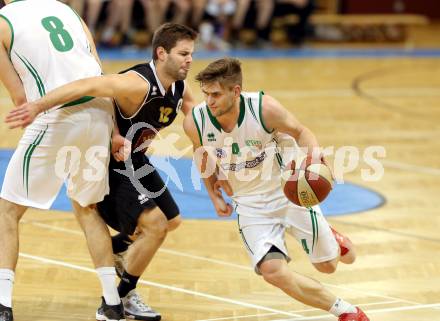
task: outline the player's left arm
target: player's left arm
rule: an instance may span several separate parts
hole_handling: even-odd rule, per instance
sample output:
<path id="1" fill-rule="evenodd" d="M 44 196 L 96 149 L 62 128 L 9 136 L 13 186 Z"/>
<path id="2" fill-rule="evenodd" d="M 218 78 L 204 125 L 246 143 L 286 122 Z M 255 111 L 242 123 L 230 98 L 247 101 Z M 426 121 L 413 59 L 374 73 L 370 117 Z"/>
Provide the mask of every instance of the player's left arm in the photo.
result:
<path id="1" fill-rule="evenodd" d="M 223 217 L 227 217 L 231 215 L 233 211 L 232 206 L 226 202 L 222 195 L 221 188 L 223 188 L 230 197 L 232 194 L 232 190 L 228 184 L 219 182 L 214 172 L 213 174 L 208 177 L 203 178 L 206 189 L 218 215 Z M 196 166 L 200 173 L 204 172 L 207 166 L 207 162 L 215 160 L 211 159 L 207 152 L 197 152 L 199 148 L 202 148 L 194 120 L 190 112 L 188 113 L 184 120 L 183 126 L 186 134 L 193 144 L 194 156 L 194 161 L 196 162 Z"/>
<path id="2" fill-rule="evenodd" d="M 9 58 L 8 52 L 11 41 L 11 31 L 7 23 L 4 19 L 0 18 L 0 80 L 6 88 L 15 106 L 21 105 L 27 101 L 23 85 Z"/>
<path id="3" fill-rule="evenodd" d="M 196 104 L 192 91 L 186 81 L 185 83 L 185 89 L 183 97 L 183 102 L 182 107 L 181 109 L 184 114 L 185 115 L 186 115 L 192 111 L 192 109 Z"/>
<path id="4" fill-rule="evenodd" d="M 264 95 L 262 98 L 262 120 L 265 125 L 266 129 L 270 131 L 273 130 L 288 134 L 295 139 L 298 145 L 303 148 L 306 149 L 307 153 L 312 153 L 315 148 L 320 148 L 316 137 L 311 130 L 299 122 L 297 118 L 292 114 L 278 101 L 274 98 L 268 95 Z"/>

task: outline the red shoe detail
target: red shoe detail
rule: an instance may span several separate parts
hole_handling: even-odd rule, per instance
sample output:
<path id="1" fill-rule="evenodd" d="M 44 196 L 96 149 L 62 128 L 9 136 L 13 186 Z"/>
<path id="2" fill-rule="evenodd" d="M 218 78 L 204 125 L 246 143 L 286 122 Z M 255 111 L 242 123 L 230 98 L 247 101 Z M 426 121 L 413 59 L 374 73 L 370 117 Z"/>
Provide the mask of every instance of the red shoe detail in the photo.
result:
<path id="1" fill-rule="evenodd" d="M 362 310 L 357 307 L 356 306 L 357 312 L 355 313 L 345 313 L 339 316 L 338 320 L 341 321 L 370 321 L 370 320 L 365 314 Z"/>
<path id="2" fill-rule="evenodd" d="M 331 227 L 330 227 L 335 238 L 340 247 L 341 251 L 341 256 L 343 256 L 347 254 L 352 246 L 352 243 L 349 238 L 341 234 Z"/>

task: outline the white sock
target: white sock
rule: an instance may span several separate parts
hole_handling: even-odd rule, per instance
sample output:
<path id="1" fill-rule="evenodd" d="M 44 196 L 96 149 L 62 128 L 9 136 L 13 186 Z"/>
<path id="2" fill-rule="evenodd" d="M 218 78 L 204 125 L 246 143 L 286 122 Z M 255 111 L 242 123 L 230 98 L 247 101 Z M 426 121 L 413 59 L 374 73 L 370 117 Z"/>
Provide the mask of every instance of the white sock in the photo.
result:
<path id="1" fill-rule="evenodd" d="M 121 301 L 117 289 L 115 281 L 116 277 L 116 272 L 114 267 L 102 267 L 96 269 L 98 275 L 100 280 L 103 291 L 103 295 L 105 302 L 109 305 L 118 305 Z"/>
<path id="2" fill-rule="evenodd" d="M 12 294 L 14 279 L 14 271 L 13 271 L 9 269 L 0 269 L 0 304 L 7 307 L 12 307 Z"/>
<path id="3" fill-rule="evenodd" d="M 335 302 L 330 309 L 329 312 L 335 316 L 338 317 L 342 314 L 347 313 L 355 313 L 357 312 L 356 307 L 349 303 L 339 298 L 337 298 Z"/>

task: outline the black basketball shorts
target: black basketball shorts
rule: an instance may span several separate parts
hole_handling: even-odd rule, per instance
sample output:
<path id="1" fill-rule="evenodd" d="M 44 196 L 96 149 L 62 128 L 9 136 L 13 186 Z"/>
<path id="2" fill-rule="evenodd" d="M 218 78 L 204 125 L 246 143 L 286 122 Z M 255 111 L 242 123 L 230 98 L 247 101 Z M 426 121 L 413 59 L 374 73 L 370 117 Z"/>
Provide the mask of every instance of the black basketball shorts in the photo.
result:
<path id="1" fill-rule="evenodd" d="M 110 165 L 109 180 L 110 189 L 109 194 L 105 196 L 104 200 L 97 204 L 98 211 L 108 226 L 120 232 L 130 235 L 134 233 L 137 223 L 139 217 L 145 209 L 152 209 L 158 206 L 169 221 L 179 215 L 179 209 L 167 187 L 157 198 L 149 198 L 144 194 L 139 193 L 131 182 L 129 178 L 117 172 Z M 157 170 L 155 170 L 141 179 L 141 183 L 146 190 L 153 193 L 160 191 L 165 185 Z"/>

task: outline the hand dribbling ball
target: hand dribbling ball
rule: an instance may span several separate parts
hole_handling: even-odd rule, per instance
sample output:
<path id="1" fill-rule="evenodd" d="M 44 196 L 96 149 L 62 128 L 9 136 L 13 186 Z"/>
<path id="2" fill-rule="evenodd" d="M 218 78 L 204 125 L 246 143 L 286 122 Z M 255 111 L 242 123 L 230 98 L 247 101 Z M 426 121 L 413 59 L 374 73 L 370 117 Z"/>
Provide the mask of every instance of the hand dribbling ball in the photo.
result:
<path id="1" fill-rule="evenodd" d="M 333 187 L 333 180 L 331 171 L 327 165 L 323 163 L 321 159 L 315 159 L 310 155 L 304 155 L 303 157 L 287 164 L 282 175 L 283 181 L 283 190 L 285 195 L 290 201 L 299 206 L 306 207 L 314 206 L 322 202 L 329 194 Z"/>

